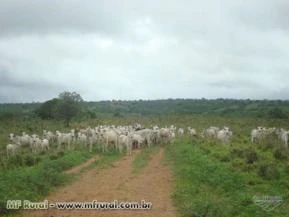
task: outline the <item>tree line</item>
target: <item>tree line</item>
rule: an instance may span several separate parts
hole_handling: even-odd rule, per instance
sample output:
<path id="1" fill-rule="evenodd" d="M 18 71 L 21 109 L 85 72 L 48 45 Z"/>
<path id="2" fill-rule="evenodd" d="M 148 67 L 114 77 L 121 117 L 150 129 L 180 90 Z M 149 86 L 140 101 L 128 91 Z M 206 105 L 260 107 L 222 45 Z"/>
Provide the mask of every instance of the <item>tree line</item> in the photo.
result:
<path id="1" fill-rule="evenodd" d="M 67 126 L 71 120 L 76 117 L 91 118 L 112 116 L 116 117 L 139 116 L 184 115 L 206 115 L 229 117 L 245 117 L 283 119 L 288 118 L 289 114 L 289 101 L 275 100 L 252 100 L 248 99 L 244 100 L 230 99 L 217 99 L 209 100 L 204 98 L 200 99 L 176 99 L 154 100 L 143 100 L 125 101 L 117 100 L 93 102 L 85 102 L 79 93 L 66 91 L 57 95 L 59 96 L 42 103 L 12 104 L 0 104 L 0 119 L 10 119 L 16 116 L 23 117 L 37 117 L 42 119 L 63 120 Z"/>

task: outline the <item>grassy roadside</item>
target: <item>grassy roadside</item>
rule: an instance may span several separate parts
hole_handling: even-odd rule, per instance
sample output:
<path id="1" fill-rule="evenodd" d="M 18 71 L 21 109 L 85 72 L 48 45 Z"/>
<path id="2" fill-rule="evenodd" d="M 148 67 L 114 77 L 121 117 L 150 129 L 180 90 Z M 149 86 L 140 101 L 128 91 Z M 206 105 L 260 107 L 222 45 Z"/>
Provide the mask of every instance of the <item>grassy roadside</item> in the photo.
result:
<path id="1" fill-rule="evenodd" d="M 210 150 L 210 154 L 205 154 L 200 145 L 194 144 L 189 144 L 177 142 L 174 146 L 166 146 L 166 159 L 173 169 L 176 180 L 173 198 L 181 216 L 200 217 L 221 217 L 225 216 L 232 217 L 259 217 L 264 216 L 271 217 L 275 216 L 282 217 L 288 216 L 288 205 L 285 200 L 283 205 L 269 212 L 265 211 L 254 203 L 252 197 L 261 193 L 268 195 L 280 195 L 280 186 L 284 184 L 284 180 L 277 181 L 275 180 L 266 180 L 256 185 L 248 186 L 248 180 L 256 176 L 255 173 L 244 173 L 232 170 L 231 162 L 222 162 L 213 157 L 214 153 L 214 147 Z"/>
<path id="2" fill-rule="evenodd" d="M 120 154 L 118 150 L 114 150 L 109 152 L 103 153 L 102 154 L 99 160 L 95 161 L 94 166 L 101 169 L 104 169 L 112 167 L 114 162 L 120 159 L 124 154 L 125 153 Z"/>
<path id="3" fill-rule="evenodd" d="M 145 168 L 150 160 L 153 153 L 159 151 L 159 147 L 158 146 L 154 146 L 150 148 L 145 148 L 140 151 L 135 157 L 132 163 L 132 172 L 133 174 L 137 174 L 144 168 Z"/>
<path id="4" fill-rule="evenodd" d="M 68 152 L 62 152 L 58 156 L 54 154 L 54 158 L 58 158 L 52 160 L 49 156 L 41 160 L 39 164 L 29 167 L 19 167 L 12 170 L 0 170 L 0 216 L 13 216 L 16 212 L 6 209 L 6 204 L 7 200 L 20 200 L 41 201 L 49 192 L 53 188 L 69 183 L 77 178 L 76 174 L 65 174 L 63 171 L 80 164 L 92 157 L 94 153 L 90 153 L 86 150 L 76 150 Z M 117 152 L 110 152 L 102 154 L 100 158 L 81 170 L 80 173 L 84 172 L 94 167 L 105 168 L 110 167 L 115 160 L 119 159 L 122 155 Z"/>

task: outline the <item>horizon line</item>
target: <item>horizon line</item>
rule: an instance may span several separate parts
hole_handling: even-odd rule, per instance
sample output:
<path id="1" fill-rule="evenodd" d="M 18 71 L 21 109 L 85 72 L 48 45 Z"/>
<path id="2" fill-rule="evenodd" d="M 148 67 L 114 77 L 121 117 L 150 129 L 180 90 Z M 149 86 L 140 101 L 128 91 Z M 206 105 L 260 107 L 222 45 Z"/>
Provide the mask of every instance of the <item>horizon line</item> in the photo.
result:
<path id="1" fill-rule="evenodd" d="M 213 101 L 216 100 L 225 100 L 248 101 L 280 101 L 284 102 L 289 101 L 289 99 L 273 99 L 265 98 L 261 99 L 243 98 L 221 98 L 223 97 L 217 98 L 207 98 L 203 97 L 201 98 L 170 98 L 150 99 L 116 99 L 96 100 L 84 100 L 84 102 L 92 103 L 107 102 L 112 102 L 116 101 L 121 102 L 127 102 L 146 101 L 166 101 L 173 100 L 171 101 L 182 100 L 200 100 L 198 101 L 207 100 Z M 5 104 L 39 104 L 44 103 L 50 100 L 57 98 L 58 97 L 54 97 L 45 101 L 41 101 L 23 102 L 0 102 L 0 105 Z"/>

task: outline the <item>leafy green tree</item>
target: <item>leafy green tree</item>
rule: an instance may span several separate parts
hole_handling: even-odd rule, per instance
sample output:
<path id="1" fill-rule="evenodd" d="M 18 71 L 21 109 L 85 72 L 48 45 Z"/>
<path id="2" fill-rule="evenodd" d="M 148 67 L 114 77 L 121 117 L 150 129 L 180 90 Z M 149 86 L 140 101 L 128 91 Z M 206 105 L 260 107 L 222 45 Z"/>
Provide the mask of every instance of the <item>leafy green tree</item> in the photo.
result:
<path id="1" fill-rule="evenodd" d="M 59 94 L 58 98 L 61 100 L 71 101 L 77 103 L 82 103 L 83 101 L 82 97 L 80 96 L 81 95 L 75 92 L 69 92 L 65 91 L 67 92 L 63 92 Z"/>
<path id="2" fill-rule="evenodd" d="M 287 116 L 280 108 L 276 107 L 271 109 L 268 111 L 268 114 L 269 118 L 279 119 L 286 118 Z"/>
<path id="3" fill-rule="evenodd" d="M 69 126 L 70 122 L 72 118 L 77 116 L 81 112 L 83 99 L 82 98 L 79 93 L 73 92 L 63 92 L 59 94 L 58 98 L 56 98 L 49 100 L 44 103 L 36 110 L 36 114 L 43 119 L 55 119 L 64 120 L 66 126 Z"/>
<path id="4" fill-rule="evenodd" d="M 45 119 L 52 119 L 54 118 L 54 114 L 53 113 L 56 106 L 59 102 L 59 99 L 55 98 L 50 100 L 49 100 L 43 103 L 35 112 L 40 118 Z"/>
<path id="5" fill-rule="evenodd" d="M 57 119 L 64 120 L 66 126 L 69 126 L 70 124 L 71 119 L 79 114 L 81 111 L 83 99 L 82 98 L 79 93 L 73 92 L 62 92 L 64 93 L 60 93 L 58 99 L 59 100 L 53 110 L 54 117 Z"/>

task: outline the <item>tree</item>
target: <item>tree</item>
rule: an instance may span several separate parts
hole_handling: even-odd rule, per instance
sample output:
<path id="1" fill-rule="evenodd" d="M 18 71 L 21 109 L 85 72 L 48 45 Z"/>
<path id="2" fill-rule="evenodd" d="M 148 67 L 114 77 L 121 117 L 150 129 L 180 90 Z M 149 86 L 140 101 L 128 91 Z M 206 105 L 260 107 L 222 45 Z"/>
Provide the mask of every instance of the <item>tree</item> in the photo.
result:
<path id="1" fill-rule="evenodd" d="M 55 98 L 51 100 L 49 100 L 44 103 L 36 110 L 36 114 L 43 119 L 55 119 L 64 120 L 66 126 L 69 126 L 71 119 L 79 114 L 81 110 L 82 106 L 83 99 L 82 98 L 78 93 L 74 92 L 64 92 L 59 94 L 58 98 Z"/>
<path id="2" fill-rule="evenodd" d="M 62 100 L 66 100 L 71 101 L 77 103 L 82 103 L 83 101 L 82 97 L 80 96 L 81 95 L 75 92 L 63 92 L 61 93 L 60 93 L 58 98 Z"/>
<path id="3" fill-rule="evenodd" d="M 269 118 L 278 119 L 287 118 L 287 116 L 280 108 L 276 107 L 271 109 L 268 111 L 268 114 Z"/>
<path id="4" fill-rule="evenodd" d="M 59 99 L 55 98 L 50 100 L 49 100 L 43 103 L 35 112 L 41 119 L 52 119 L 54 118 L 54 114 L 53 113 L 56 106 L 59 102 Z"/>
<path id="5" fill-rule="evenodd" d="M 56 105 L 53 112 L 54 113 L 54 117 L 58 119 L 63 120 L 65 121 L 65 125 L 68 127 L 72 118 L 78 115 L 81 111 L 82 104 L 83 100 L 81 96 L 78 93 L 74 92 L 62 92 L 64 93 L 60 93 L 58 99 L 60 100 L 59 101 Z"/>

